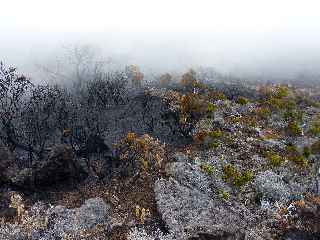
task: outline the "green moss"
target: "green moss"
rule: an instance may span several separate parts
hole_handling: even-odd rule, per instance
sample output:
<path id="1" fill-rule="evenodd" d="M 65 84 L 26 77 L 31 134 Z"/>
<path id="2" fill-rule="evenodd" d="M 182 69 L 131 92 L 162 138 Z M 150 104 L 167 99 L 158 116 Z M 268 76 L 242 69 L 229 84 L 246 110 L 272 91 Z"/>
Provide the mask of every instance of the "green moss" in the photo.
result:
<path id="1" fill-rule="evenodd" d="M 290 143 L 287 143 L 286 146 L 286 150 L 288 154 L 298 154 L 298 152 L 297 148 L 294 144 Z"/>
<path id="2" fill-rule="evenodd" d="M 311 153 L 316 154 L 320 154 L 320 140 L 318 140 L 318 141 L 312 144 L 311 147 Z"/>
<path id="3" fill-rule="evenodd" d="M 217 149 L 220 145 L 220 143 L 215 141 L 213 141 L 209 143 L 208 146 L 210 149 Z"/>
<path id="4" fill-rule="evenodd" d="M 213 175 L 214 171 L 214 167 L 210 164 L 208 163 L 203 163 L 200 165 L 200 169 L 204 172 L 210 176 Z"/>
<path id="5" fill-rule="evenodd" d="M 305 166 L 309 163 L 307 161 L 303 156 L 299 155 L 294 155 L 292 156 L 291 157 L 290 155 L 289 160 L 295 163 L 296 165 L 301 166 Z"/>
<path id="6" fill-rule="evenodd" d="M 227 99 L 225 95 L 224 94 L 224 93 L 216 91 L 211 91 L 211 93 L 210 91 L 208 95 L 209 99 L 210 99 L 214 101 L 221 100 L 225 100 Z"/>
<path id="7" fill-rule="evenodd" d="M 240 188 L 242 187 L 252 180 L 253 176 L 252 172 L 250 170 L 246 170 L 240 175 L 238 175 L 234 178 L 233 183 L 235 186 Z"/>
<path id="8" fill-rule="evenodd" d="M 305 158 L 309 158 L 310 154 L 311 156 L 311 151 L 310 147 L 306 146 L 303 148 L 303 155 Z"/>
<path id="9" fill-rule="evenodd" d="M 242 187 L 252 180 L 253 176 L 252 172 L 250 170 L 246 170 L 242 173 L 239 173 L 238 171 L 233 165 L 229 164 L 223 168 L 224 175 L 223 178 L 226 182 L 227 181 L 231 180 L 232 184 L 237 187 L 240 188 Z"/>
<path id="10" fill-rule="evenodd" d="M 314 136 L 320 136 L 320 118 L 318 115 L 317 119 L 313 120 L 310 124 L 309 129 L 309 133 Z"/>
<path id="11" fill-rule="evenodd" d="M 223 200 L 228 201 L 230 197 L 230 193 L 224 190 L 220 190 L 219 193 L 219 195 Z"/>
<path id="12" fill-rule="evenodd" d="M 255 112 L 256 112 L 257 116 L 262 119 L 268 119 L 271 115 L 272 114 L 271 110 L 267 107 L 259 107 L 261 108 L 257 108 Z"/>
<path id="13" fill-rule="evenodd" d="M 289 95 L 289 91 L 288 87 L 281 85 L 282 86 L 278 86 L 275 90 L 274 95 L 276 98 L 280 98 L 281 99 L 287 97 Z"/>
<path id="14" fill-rule="evenodd" d="M 214 104 L 210 103 L 208 103 L 207 110 L 208 115 L 210 115 L 214 112 L 215 108 Z"/>
<path id="15" fill-rule="evenodd" d="M 266 103 L 271 109 L 275 110 L 279 110 L 284 109 L 285 105 L 285 101 L 284 100 L 279 98 L 272 97 L 268 99 L 265 101 L 265 105 Z"/>
<path id="16" fill-rule="evenodd" d="M 223 136 L 223 132 L 222 131 L 218 129 L 219 130 L 213 130 L 208 133 L 208 136 L 212 138 L 219 138 Z"/>
<path id="17" fill-rule="evenodd" d="M 293 110 L 289 110 L 284 113 L 284 119 L 287 121 L 302 121 L 303 116 L 303 112 L 301 111 Z"/>
<path id="18" fill-rule="evenodd" d="M 249 101 L 247 98 L 243 97 L 239 97 L 236 102 L 241 105 L 244 105 L 248 103 Z"/>
<path id="19" fill-rule="evenodd" d="M 224 172 L 223 178 L 225 181 L 230 179 L 234 177 L 234 176 L 238 174 L 238 171 L 237 170 L 233 165 L 229 164 L 223 167 L 223 174 Z"/>
<path id="20" fill-rule="evenodd" d="M 284 161 L 282 157 L 273 151 L 268 151 L 265 153 L 265 157 L 269 160 L 271 165 L 274 167 L 280 166 L 283 162 Z"/>
<path id="21" fill-rule="evenodd" d="M 289 135 L 294 136 L 301 136 L 302 132 L 302 129 L 301 129 L 296 121 L 293 121 L 289 122 L 289 123 L 287 127 L 287 130 L 289 134 Z"/>
<path id="22" fill-rule="evenodd" d="M 237 116 L 234 116 L 230 119 L 233 124 L 240 123 L 241 121 L 241 117 Z"/>

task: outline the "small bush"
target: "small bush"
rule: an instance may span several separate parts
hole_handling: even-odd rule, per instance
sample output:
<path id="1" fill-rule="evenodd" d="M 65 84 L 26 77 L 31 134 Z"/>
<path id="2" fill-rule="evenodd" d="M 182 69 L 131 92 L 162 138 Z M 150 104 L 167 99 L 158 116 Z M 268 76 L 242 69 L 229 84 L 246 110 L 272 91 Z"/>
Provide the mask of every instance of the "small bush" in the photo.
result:
<path id="1" fill-rule="evenodd" d="M 236 102 L 241 105 L 246 105 L 249 101 L 247 98 L 243 97 L 239 97 Z"/>
<path id="2" fill-rule="evenodd" d="M 283 99 L 275 98 L 276 97 L 272 97 L 270 98 L 265 100 L 264 104 L 268 106 L 268 107 L 274 111 L 278 111 L 279 110 L 284 109 L 285 105 L 285 103 Z"/>
<path id="3" fill-rule="evenodd" d="M 208 103 L 207 110 L 207 116 L 210 118 L 214 112 L 215 108 L 214 104 L 210 103 Z"/>
<path id="4" fill-rule="evenodd" d="M 253 176 L 252 172 L 250 170 L 246 170 L 242 173 L 239 172 L 233 165 L 229 164 L 223 168 L 223 174 L 224 172 L 223 179 L 226 181 L 231 181 L 233 185 L 239 188 L 243 187 L 245 185 L 252 180 Z"/>
<path id="5" fill-rule="evenodd" d="M 233 178 L 234 176 L 238 174 L 238 171 L 237 170 L 233 165 L 229 164 L 223 167 L 223 171 L 224 175 L 223 174 L 223 179 L 226 181 Z"/>
<path id="6" fill-rule="evenodd" d="M 253 176 L 252 172 L 249 170 L 245 170 L 242 174 L 238 175 L 234 178 L 233 183 L 236 187 L 240 188 L 245 185 L 252 180 Z"/>
<path id="7" fill-rule="evenodd" d="M 309 158 L 310 154 L 311 156 L 311 151 L 310 147 L 306 146 L 303 148 L 303 155 L 305 158 Z"/>
<path id="8" fill-rule="evenodd" d="M 292 136 L 301 136 L 302 134 L 302 130 L 296 121 L 292 121 L 288 123 L 287 130 L 288 134 Z"/>
<path id="9" fill-rule="evenodd" d="M 180 108 L 180 113 L 189 117 L 192 119 L 194 119 L 198 118 L 206 113 L 207 113 L 208 107 L 207 105 L 201 97 L 200 95 L 193 93 L 189 93 L 187 94 L 182 96 L 179 104 Z"/>
<path id="10" fill-rule="evenodd" d="M 181 85 L 189 90 L 194 90 L 192 89 L 196 86 L 197 82 L 196 73 L 193 69 L 190 69 L 189 71 L 182 75 L 182 77 L 180 83 Z"/>
<path id="11" fill-rule="evenodd" d="M 213 149 L 215 149 L 220 146 L 219 139 L 223 136 L 223 132 L 221 130 L 217 129 L 211 129 L 213 128 L 211 119 L 204 119 L 200 121 L 199 121 L 196 126 L 194 130 L 193 137 L 193 139 L 196 144 L 206 148 Z"/>
<path id="12" fill-rule="evenodd" d="M 158 140 L 156 140 L 147 134 L 140 137 L 138 137 L 135 133 L 129 132 L 126 137 L 119 142 L 116 147 L 120 154 L 120 160 L 124 163 L 123 167 L 125 171 L 129 170 L 129 175 L 134 174 L 141 172 L 156 172 L 160 170 L 162 166 L 162 163 L 165 157 L 165 146 L 161 144 Z"/>
<path id="13" fill-rule="evenodd" d="M 298 150 L 296 146 L 292 143 L 288 143 L 287 145 L 286 143 L 286 150 L 288 154 L 298 154 Z"/>
<path id="14" fill-rule="evenodd" d="M 310 123 L 309 130 L 308 132 L 312 135 L 315 136 L 320 136 L 320 116 L 316 116 L 318 117 L 315 119 Z"/>
<path id="15" fill-rule="evenodd" d="M 208 145 L 209 149 L 217 149 L 220 145 L 220 143 L 219 142 L 211 141 Z"/>
<path id="16" fill-rule="evenodd" d="M 281 85 L 277 87 L 276 88 L 274 92 L 274 97 L 282 99 L 283 98 L 288 97 L 289 93 L 289 91 L 288 87 L 284 86 L 285 85 Z"/>
<path id="17" fill-rule="evenodd" d="M 209 136 L 212 138 L 219 138 L 223 136 L 223 132 L 220 130 L 213 130 L 209 132 L 208 135 Z"/>
<path id="18" fill-rule="evenodd" d="M 306 161 L 304 154 L 306 153 L 301 154 L 298 150 L 296 146 L 290 143 L 286 145 L 286 150 L 288 157 L 289 160 L 299 166 L 306 166 L 308 162 L 307 163 L 307 159 Z M 307 151 L 307 149 L 303 151 Z M 307 152 L 306 154 L 308 154 Z"/>
<path id="19" fill-rule="evenodd" d="M 208 97 L 210 101 L 225 100 L 227 99 L 225 95 L 224 94 L 224 93 L 217 91 L 210 91 L 208 95 Z"/>
<path id="20" fill-rule="evenodd" d="M 271 111 L 268 107 L 264 106 L 262 106 L 255 109 L 255 111 L 256 115 L 261 119 L 267 120 L 265 119 L 267 119 L 271 116 L 272 112 Z"/>
<path id="21" fill-rule="evenodd" d="M 302 121 L 303 113 L 302 111 L 293 110 L 289 110 L 285 112 L 283 116 L 286 121 L 300 121 L 298 122 Z"/>
<path id="22" fill-rule="evenodd" d="M 125 70 L 126 71 L 126 75 L 131 79 L 131 83 L 133 87 L 135 87 L 140 88 L 142 85 L 144 77 L 144 75 L 140 70 L 139 66 L 135 65 L 129 65 L 131 66 L 127 66 Z"/>
<path id="23" fill-rule="evenodd" d="M 234 124 L 241 123 L 242 117 L 240 116 L 233 116 L 231 117 L 230 118 L 230 122 Z"/>
<path id="24" fill-rule="evenodd" d="M 264 154 L 265 157 L 269 160 L 271 165 L 275 167 L 279 166 L 283 163 L 284 159 L 279 155 L 273 151 L 266 151 Z"/>
<path id="25" fill-rule="evenodd" d="M 219 193 L 220 198 L 221 198 L 226 201 L 228 201 L 230 197 L 230 193 L 224 190 L 220 190 Z"/>
<path id="26" fill-rule="evenodd" d="M 316 154 L 320 154 L 320 140 L 318 140 L 318 141 L 312 144 L 311 147 L 311 153 Z"/>
<path id="27" fill-rule="evenodd" d="M 307 165 L 308 163 L 307 161 L 303 156 L 299 155 L 292 155 L 294 156 L 289 156 L 289 160 L 296 164 L 296 165 L 301 166 L 302 166 L 302 167 Z"/>
<path id="28" fill-rule="evenodd" d="M 214 169 L 214 168 L 211 164 L 205 163 L 204 163 L 200 165 L 200 169 L 204 172 L 210 176 L 213 175 Z"/>

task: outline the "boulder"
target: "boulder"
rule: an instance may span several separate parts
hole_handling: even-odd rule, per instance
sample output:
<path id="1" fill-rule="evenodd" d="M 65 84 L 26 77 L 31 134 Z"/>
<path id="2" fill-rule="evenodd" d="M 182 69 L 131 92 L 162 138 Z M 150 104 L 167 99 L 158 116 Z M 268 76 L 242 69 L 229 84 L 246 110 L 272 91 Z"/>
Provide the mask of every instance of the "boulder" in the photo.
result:
<path id="1" fill-rule="evenodd" d="M 73 155 L 73 151 L 71 147 L 65 144 L 53 146 L 46 157 L 42 160 L 35 162 L 33 166 L 29 168 L 20 169 L 13 166 L 5 171 L 5 176 L 8 181 L 13 185 L 23 188 L 32 188 L 36 186 L 49 186 L 57 183 L 64 180 L 69 180 L 72 182 L 76 182 L 81 178 L 81 174 L 85 174 L 80 165 L 75 159 Z"/>
<path id="2" fill-rule="evenodd" d="M 0 239 L 3 240 L 27 240 L 29 239 L 28 236 L 19 225 L 15 224 L 5 224 L 1 225 L 0 223 Z"/>
<path id="3" fill-rule="evenodd" d="M 41 202 L 35 203 L 26 214 L 27 217 L 24 223 L 19 225 L 8 224 L 0 226 L 0 239 L 18 239 L 24 240 L 25 239 L 42 240 L 65 239 L 92 239 L 89 234 L 97 229 L 100 238 L 92 238 L 95 239 L 107 239 L 110 228 L 110 221 L 111 207 L 100 198 L 94 198 L 92 199 L 88 199 L 80 208 L 70 209 L 63 206 L 49 206 Z M 29 235 L 32 238 L 22 238 Z M 29 229 L 25 227 L 29 225 Z M 3 235 L 6 238 L 1 238 Z M 9 231 L 11 228 L 11 234 Z"/>
<path id="4" fill-rule="evenodd" d="M 49 154 L 47 159 L 43 161 L 39 162 L 35 169 L 35 183 L 41 184 L 49 178 L 55 181 L 60 179 L 58 178 L 65 178 L 69 177 L 73 179 L 77 179 L 79 174 L 79 166 L 76 161 L 74 161 L 73 151 L 71 146 L 66 145 L 62 144 L 53 147 Z"/>
<path id="5" fill-rule="evenodd" d="M 289 200 L 293 200 L 296 196 L 301 195 L 304 190 L 303 189 L 299 184 L 292 182 L 284 182 L 283 177 L 273 172 L 274 171 L 267 170 L 267 171 L 259 173 L 256 177 L 254 183 L 256 191 L 263 196 L 263 198 L 273 201 L 280 201 L 285 202 Z"/>
<path id="6" fill-rule="evenodd" d="M 158 210 L 163 220 L 174 235 L 176 239 L 202 239 L 201 236 L 209 236 L 211 237 L 206 239 L 244 239 L 245 235 L 245 229 L 252 220 L 249 213 L 239 206 L 232 206 L 225 203 L 219 199 L 215 199 L 197 189 L 181 185 L 179 182 L 173 179 L 168 180 L 160 179 L 155 184 L 155 188 L 154 188 Z"/>
<path id="7" fill-rule="evenodd" d="M 197 166 L 182 162 L 171 162 L 173 163 L 168 163 L 166 166 L 166 174 L 176 179 L 179 183 L 189 187 L 189 188 L 193 188 L 207 194 L 211 194 L 212 193 L 210 185 L 210 177 L 201 171 L 199 169 Z"/>

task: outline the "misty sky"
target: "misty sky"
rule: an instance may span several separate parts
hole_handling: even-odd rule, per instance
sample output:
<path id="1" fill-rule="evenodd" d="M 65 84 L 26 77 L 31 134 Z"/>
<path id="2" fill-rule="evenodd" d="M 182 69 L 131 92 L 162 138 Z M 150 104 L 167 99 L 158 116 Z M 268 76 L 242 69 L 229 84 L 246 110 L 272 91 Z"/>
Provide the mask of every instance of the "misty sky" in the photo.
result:
<path id="1" fill-rule="evenodd" d="M 35 64 L 42 63 L 59 54 L 59 49 L 66 44 L 88 44 L 96 46 L 105 57 L 110 57 L 126 63 L 134 63 L 146 68 L 167 71 L 199 65 L 215 67 L 220 70 L 225 71 L 261 74 L 271 73 L 277 75 L 307 71 L 320 73 L 320 2 L 311 0 L 218 0 L 87 0 L 12 0 L 0 2 L 0 59 L 12 65 L 16 65 L 31 76 Z"/>

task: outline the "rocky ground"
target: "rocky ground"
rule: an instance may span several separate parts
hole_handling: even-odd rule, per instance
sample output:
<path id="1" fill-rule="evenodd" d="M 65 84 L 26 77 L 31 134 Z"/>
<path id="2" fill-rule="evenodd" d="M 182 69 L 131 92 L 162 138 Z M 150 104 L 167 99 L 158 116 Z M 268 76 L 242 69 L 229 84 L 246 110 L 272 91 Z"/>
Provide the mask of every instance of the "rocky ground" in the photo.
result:
<path id="1" fill-rule="evenodd" d="M 113 151 L 92 156 L 89 160 L 76 156 L 67 143 L 54 146 L 48 150 L 46 160 L 25 168 L 17 163 L 18 154 L 4 147 L 0 147 L 0 176 L 3 183 L 1 189 L 0 216 L 1 220 L 0 239 L 43 239 L 110 239 L 149 240 L 191 239 L 198 240 L 231 239 L 237 240 L 274 239 L 296 240 L 301 239 L 320 239 L 320 109 L 319 100 L 320 92 L 316 89 L 303 89 L 292 86 L 278 85 L 261 86 L 225 85 L 207 86 L 192 82 L 191 89 L 174 87 L 145 89 L 142 95 L 149 98 L 138 96 L 110 117 L 110 132 L 105 132 L 105 142 Z"/>

